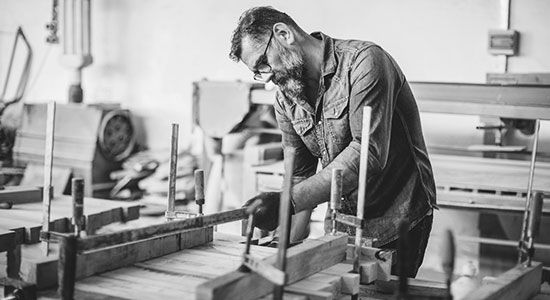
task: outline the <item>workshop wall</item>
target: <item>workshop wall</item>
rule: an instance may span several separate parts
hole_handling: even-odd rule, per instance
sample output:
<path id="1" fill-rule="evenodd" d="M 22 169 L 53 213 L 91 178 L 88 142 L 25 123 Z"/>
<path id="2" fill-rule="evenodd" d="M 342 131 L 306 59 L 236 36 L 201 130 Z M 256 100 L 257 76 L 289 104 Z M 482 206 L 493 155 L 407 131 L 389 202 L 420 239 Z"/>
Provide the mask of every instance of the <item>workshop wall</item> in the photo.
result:
<path id="1" fill-rule="evenodd" d="M 188 143 L 191 129 L 191 82 L 205 78 L 216 80 L 251 80 L 251 73 L 242 65 L 228 60 L 229 39 L 239 15 L 246 8 L 257 5 L 271 5 L 292 15 L 306 31 L 320 30 L 335 37 L 372 40 L 380 44 L 397 59 L 410 80 L 427 81 L 484 82 L 486 73 L 500 71 L 502 62 L 487 53 L 487 31 L 501 26 L 500 13 L 501 1 L 454 0 L 450 1 L 428 0 L 409 1 L 401 0 L 379 1 L 350 0 L 338 1 L 260 1 L 256 0 L 226 1 L 205 0 L 197 1 L 159 0 L 93 0 L 92 5 L 92 52 L 95 62 L 83 71 L 83 86 L 85 93 L 85 102 L 120 102 L 137 116 L 146 133 L 141 139 L 152 148 L 168 148 L 169 123 L 180 122 L 183 144 Z M 44 25 L 51 20 L 51 1 L 37 0 L 2 0 L 0 4 L 0 43 L 10 43 L 17 26 L 22 26 L 32 44 L 35 56 L 30 82 L 25 101 L 38 102 L 55 99 L 62 102 L 67 100 L 68 72 L 60 63 L 61 46 L 45 44 L 47 33 Z M 550 36 L 547 31 L 550 26 L 550 2 L 543 0 L 512 1 L 511 27 L 521 32 L 520 56 L 509 59 L 509 72 L 550 72 Z M 3 51 L 0 55 L 0 79 L 5 73 L 7 52 Z"/>

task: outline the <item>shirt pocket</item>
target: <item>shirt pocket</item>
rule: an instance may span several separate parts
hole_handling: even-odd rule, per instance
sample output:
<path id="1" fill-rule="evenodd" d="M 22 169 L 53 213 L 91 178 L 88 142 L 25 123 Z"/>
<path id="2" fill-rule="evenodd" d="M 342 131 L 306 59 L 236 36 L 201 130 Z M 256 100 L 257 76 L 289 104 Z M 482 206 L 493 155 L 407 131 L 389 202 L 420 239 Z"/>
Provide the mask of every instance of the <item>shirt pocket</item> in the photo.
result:
<path id="1" fill-rule="evenodd" d="M 326 106 L 324 110 L 324 115 L 326 120 L 328 131 L 330 135 L 331 140 L 339 144 L 344 144 L 346 145 L 350 143 L 352 138 L 349 123 L 349 105 L 348 97 L 343 97 L 336 100 L 332 103 Z"/>
<path id="2" fill-rule="evenodd" d="M 315 132 L 312 118 L 304 118 L 302 119 L 293 120 L 292 122 L 294 129 L 309 150 L 314 156 L 319 157 L 319 148 L 316 142 Z"/>

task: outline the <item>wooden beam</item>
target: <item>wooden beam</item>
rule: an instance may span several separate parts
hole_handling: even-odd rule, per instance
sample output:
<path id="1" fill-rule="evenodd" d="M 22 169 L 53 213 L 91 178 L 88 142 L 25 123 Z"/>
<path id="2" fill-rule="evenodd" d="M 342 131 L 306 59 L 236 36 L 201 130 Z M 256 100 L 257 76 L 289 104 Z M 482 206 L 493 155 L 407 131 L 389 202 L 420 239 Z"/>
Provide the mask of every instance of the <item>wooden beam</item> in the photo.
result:
<path id="1" fill-rule="evenodd" d="M 533 262 L 531 267 L 526 267 L 522 265 L 519 265 L 499 276 L 496 279 L 489 282 L 485 282 L 481 287 L 467 295 L 465 299 L 480 300 L 517 300 L 530 299 L 539 293 L 541 285 L 542 267 L 542 263 L 537 262 Z"/>
<path id="2" fill-rule="evenodd" d="M 347 235 L 344 234 L 335 236 L 327 235 L 315 240 L 308 240 L 287 250 L 287 267 L 286 271 L 289 284 L 295 282 L 329 267 L 341 262 L 344 258 L 347 245 Z M 255 299 L 269 294 L 273 289 L 274 285 L 269 281 L 254 273 L 247 273 L 235 271 L 202 284 L 197 287 L 197 299 Z M 276 260 L 276 255 L 266 258 L 266 262 L 274 264 Z"/>
<path id="3" fill-rule="evenodd" d="M 197 229 L 181 231 L 163 235 L 159 235 L 151 238 L 107 248 L 82 253 L 77 258 L 76 278 L 79 279 L 88 277 L 98 273 L 123 267 L 139 262 L 159 257 L 185 249 L 208 243 L 213 240 L 213 227 L 206 227 Z M 54 287 L 57 283 L 57 256 L 51 256 L 47 257 L 34 257 L 23 261 L 23 280 L 28 282 L 35 283 L 39 289 Z M 57 250 L 52 247 L 52 252 Z"/>
<path id="4" fill-rule="evenodd" d="M 94 236 L 83 238 L 78 241 L 78 250 L 83 251 L 95 249 L 136 241 L 154 236 L 182 230 L 205 227 L 233 221 L 237 221 L 246 218 L 246 208 L 240 208 L 238 209 L 192 218 L 174 221 L 167 223 L 154 225 L 142 228 L 124 230 L 118 232 Z"/>
<path id="5" fill-rule="evenodd" d="M 550 119 L 549 93 L 550 89 L 548 86 L 510 86 L 462 83 L 409 82 L 411 88 L 417 100 L 419 109 L 422 112 L 448 113 L 491 116 L 530 119 L 542 119 L 546 120 Z"/>
<path id="6" fill-rule="evenodd" d="M 16 187 L 7 187 L 4 190 L 0 190 L 0 203 L 5 202 L 10 202 L 14 205 L 26 203 L 41 202 L 42 188 L 40 187 L 24 187 L 18 186 Z"/>

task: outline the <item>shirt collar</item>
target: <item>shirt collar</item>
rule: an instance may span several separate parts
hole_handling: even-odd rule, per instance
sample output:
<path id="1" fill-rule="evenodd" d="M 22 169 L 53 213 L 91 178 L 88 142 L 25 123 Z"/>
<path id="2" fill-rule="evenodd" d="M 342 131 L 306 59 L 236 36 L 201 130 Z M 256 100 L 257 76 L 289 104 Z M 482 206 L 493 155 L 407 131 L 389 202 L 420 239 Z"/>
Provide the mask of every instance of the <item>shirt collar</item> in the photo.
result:
<path id="1" fill-rule="evenodd" d="M 331 75 L 336 72 L 337 63 L 335 54 L 334 45 L 334 40 L 330 37 L 321 32 L 314 32 L 310 35 L 322 41 L 323 45 L 324 52 L 323 57 L 323 63 L 321 71 L 323 76 Z"/>

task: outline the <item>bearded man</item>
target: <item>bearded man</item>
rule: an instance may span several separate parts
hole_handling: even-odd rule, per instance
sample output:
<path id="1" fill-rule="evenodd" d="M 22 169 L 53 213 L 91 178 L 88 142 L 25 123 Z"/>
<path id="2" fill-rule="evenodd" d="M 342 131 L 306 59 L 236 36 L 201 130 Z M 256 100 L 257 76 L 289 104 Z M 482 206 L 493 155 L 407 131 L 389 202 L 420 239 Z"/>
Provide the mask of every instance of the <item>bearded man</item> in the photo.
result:
<path id="1" fill-rule="evenodd" d="M 332 168 L 343 169 L 343 200 L 341 213 L 356 215 L 363 106 L 372 107 L 368 161 L 368 173 L 364 215 L 365 219 L 364 237 L 372 240 L 375 247 L 396 249 L 399 224 L 404 221 L 409 225 L 409 244 L 405 253 L 396 256 L 406 258 L 404 271 L 408 277 L 415 277 L 422 262 L 432 224 L 436 198 L 433 174 L 423 136 L 418 108 L 408 83 L 396 61 L 381 47 L 369 41 L 334 39 L 320 32 L 306 33 L 290 16 L 271 7 L 254 7 L 242 13 L 232 37 L 230 57 L 237 62 L 242 61 L 254 75 L 254 79 L 263 82 L 271 81 L 279 87 L 274 105 L 284 147 L 292 147 L 296 149 L 292 198 L 292 211 L 308 221 L 311 210 L 319 204 L 329 200 Z M 255 213 L 255 226 L 265 230 L 273 230 L 277 227 L 280 193 L 262 193 L 246 202 L 261 201 L 261 206 Z M 291 240 L 304 238 L 303 230 L 294 226 Z M 354 228 L 343 225 L 338 230 L 354 234 Z M 320 161 L 323 170 L 316 172 Z M 396 267 L 391 272 L 399 275 Z"/>

